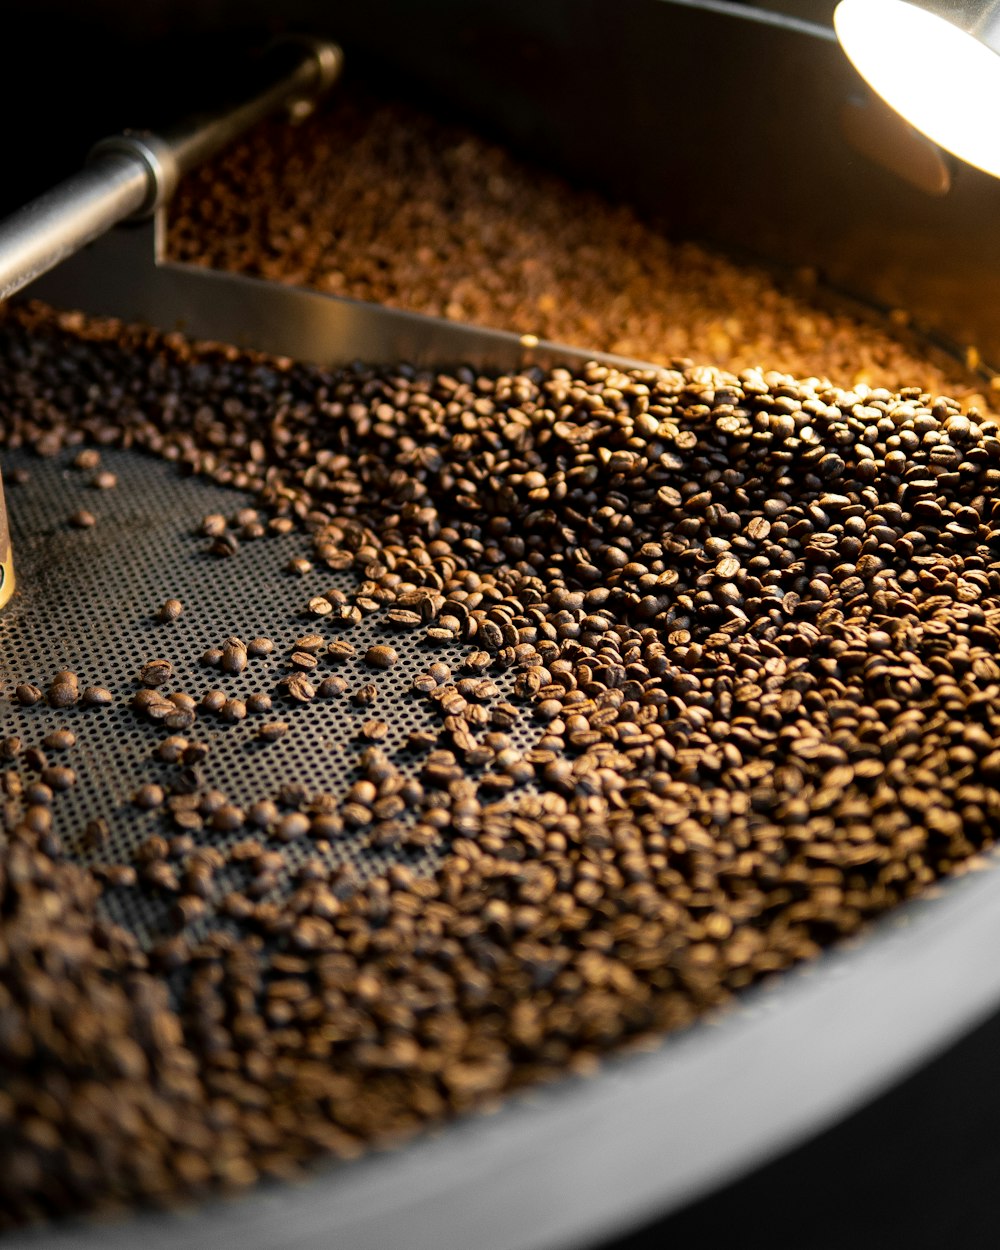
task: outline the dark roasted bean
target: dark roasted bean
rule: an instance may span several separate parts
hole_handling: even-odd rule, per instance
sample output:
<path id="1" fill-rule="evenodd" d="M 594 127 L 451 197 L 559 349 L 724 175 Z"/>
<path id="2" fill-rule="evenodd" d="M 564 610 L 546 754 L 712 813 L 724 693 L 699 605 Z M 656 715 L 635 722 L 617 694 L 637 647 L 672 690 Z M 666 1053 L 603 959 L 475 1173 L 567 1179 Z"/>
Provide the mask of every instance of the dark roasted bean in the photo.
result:
<path id="1" fill-rule="evenodd" d="M 180 600 L 174 598 L 170 598 L 165 601 L 157 611 L 157 620 L 163 623 L 167 623 L 177 620 L 183 612 L 183 606 Z"/>

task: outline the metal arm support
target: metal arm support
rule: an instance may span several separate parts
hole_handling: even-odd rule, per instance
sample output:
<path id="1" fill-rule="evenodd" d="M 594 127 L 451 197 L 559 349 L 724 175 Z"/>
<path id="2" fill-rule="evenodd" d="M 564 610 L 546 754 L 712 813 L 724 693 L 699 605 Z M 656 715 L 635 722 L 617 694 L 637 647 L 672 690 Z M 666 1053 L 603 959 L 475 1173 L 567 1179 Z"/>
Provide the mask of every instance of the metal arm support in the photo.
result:
<path id="1" fill-rule="evenodd" d="M 295 40 L 292 65 L 252 98 L 224 113 L 194 118 L 157 135 L 144 132 L 129 132 L 103 140 L 93 150 L 85 168 L 12 214 L 0 226 L 0 300 L 9 297 L 123 220 L 150 214 L 171 196 L 181 176 L 269 114 L 285 106 L 294 110 L 326 91 L 339 75 L 343 58 L 339 46 L 322 40 Z"/>

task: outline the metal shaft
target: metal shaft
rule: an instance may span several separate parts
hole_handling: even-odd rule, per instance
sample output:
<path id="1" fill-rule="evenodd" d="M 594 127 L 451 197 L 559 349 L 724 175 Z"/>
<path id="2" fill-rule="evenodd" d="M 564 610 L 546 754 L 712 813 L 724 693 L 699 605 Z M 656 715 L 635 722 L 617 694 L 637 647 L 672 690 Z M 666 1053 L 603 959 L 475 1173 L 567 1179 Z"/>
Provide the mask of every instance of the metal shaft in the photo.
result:
<path id="1" fill-rule="evenodd" d="M 128 132 L 97 144 L 85 168 L 0 222 L 0 300 L 9 297 L 121 221 L 150 212 L 170 197 L 180 176 L 266 116 L 282 107 L 293 107 L 322 93 L 338 78 L 343 56 L 337 45 L 319 40 L 303 40 L 289 47 L 281 72 L 247 101 L 222 113 L 193 119 L 158 135 Z"/>
<path id="2" fill-rule="evenodd" d="M 141 209 L 149 193 L 149 174 L 144 164 L 123 154 L 109 154 L 97 158 L 84 169 L 23 207 L 0 225 L 0 299 L 11 295 L 103 233 L 113 225 Z"/>

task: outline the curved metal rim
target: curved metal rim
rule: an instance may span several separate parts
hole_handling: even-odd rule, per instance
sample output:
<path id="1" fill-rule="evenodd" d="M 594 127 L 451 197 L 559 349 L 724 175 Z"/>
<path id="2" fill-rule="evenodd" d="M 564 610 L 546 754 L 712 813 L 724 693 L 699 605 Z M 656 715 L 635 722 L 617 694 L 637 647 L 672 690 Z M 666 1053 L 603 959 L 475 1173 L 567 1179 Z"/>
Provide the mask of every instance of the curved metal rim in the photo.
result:
<path id="1" fill-rule="evenodd" d="M 141 1244 L 148 1250 L 212 1247 L 378 1250 L 551 1250 L 583 1246 L 684 1205 L 806 1140 L 900 1080 L 989 1014 L 1000 1002 L 1000 965 L 992 955 L 1000 941 L 1000 874 L 994 866 L 941 886 L 938 897 L 907 904 L 875 928 L 867 939 L 829 952 L 816 963 L 784 975 L 776 987 L 751 990 L 732 1011 L 665 1042 L 660 1053 L 611 1060 L 594 1079 L 572 1080 L 513 1099 L 491 1117 L 469 1117 L 395 1151 L 322 1172 L 304 1186 L 266 1186 L 235 1202 L 215 1201 L 191 1213 L 141 1214 L 120 1225 L 71 1224 L 24 1234 L 18 1244 L 55 1250 L 122 1250 Z"/>

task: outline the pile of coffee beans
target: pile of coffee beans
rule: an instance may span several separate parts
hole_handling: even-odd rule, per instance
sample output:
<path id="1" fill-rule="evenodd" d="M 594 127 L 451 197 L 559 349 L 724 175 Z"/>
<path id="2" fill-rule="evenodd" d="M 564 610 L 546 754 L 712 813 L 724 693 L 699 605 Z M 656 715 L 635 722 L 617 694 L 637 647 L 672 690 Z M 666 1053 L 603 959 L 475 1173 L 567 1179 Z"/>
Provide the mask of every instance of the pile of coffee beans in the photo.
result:
<path id="1" fill-rule="evenodd" d="M 1000 436 L 997 420 L 921 389 L 841 388 L 780 373 L 690 366 L 622 372 L 596 365 L 494 376 L 361 367 L 335 372 L 36 309 L 7 310 L 0 325 L 1 445 L 53 456 L 82 445 L 150 452 L 251 497 L 238 517 L 191 517 L 205 559 L 253 562 L 267 532 L 301 533 L 303 565 L 353 575 L 353 589 L 315 596 L 289 575 L 287 595 L 303 619 L 280 680 L 237 699 L 232 685 L 279 652 L 272 637 L 225 637 L 204 620 L 206 691 L 172 689 L 176 670 L 159 652 L 179 627 L 171 585 L 149 587 L 151 650 L 133 658 L 132 714 L 159 729 L 157 777 L 136 775 L 133 801 L 156 828 L 127 863 L 67 855 L 70 834 L 107 848 L 107 822 L 64 829 L 61 791 L 86 764 L 87 717 L 106 717 L 108 693 L 67 671 L 23 674 L 8 692 L 29 717 L 80 702 L 74 733 L 2 742 L 3 833 L 0 855 L 0 1226 L 71 1210 L 164 1201 L 296 1174 L 317 1157 L 349 1158 L 529 1085 L 593 1068 L 606 1053 L 657 1040 L 971 864 L 994 839 L 1000 816 Z M 328 697 L 360 705 L 353 778 L 343 792 L 318 794 L 307 770 L 251 803 L 237 804 L 201 776 L 212 734 L 257 717 L 261 752 Z M 427 663 L 411 685 L 430 718 L 400 751 L 382 746 L 398 709 L 383 695 L 407 635 L 423 638 Z M 101 898 L 109 888 L 169 902 L 172 931 L 149 944 L 109 919 Z M 347 836 L 401 852 L 368 878 L 337 853 Z M 356 647 L 351 633 L 372 618 L 384 623 L 384 643 Z M 280 889 L 289 846 L 312 848 Z M 516 745 L 513 728 L 530 725 L 529 745 Z"/>
<path id="2" fill-rule="evenodd" d="M 791 291 L 768 274 L 693 243 L 668 241 L 669 223 L 646 223 L 633 211 L 524 162 L 468 129 L 353 85 L 337 88 L 320 110 L 296 128 L 279 119 L 266 124 L 184 180 L 171 207 L 169 248 L 177 258 L 457 320 L 467 321 L 660 364 L 680 356 L 737 372 L 761 364 L 804 378 L 814 376 L 895 389 L 912 384 L 980 404 L 961 369 L 906 341 L 902 311 L 887 329 L 830 311 L 815 290 L 815 274 L 800 273 Z"/>

